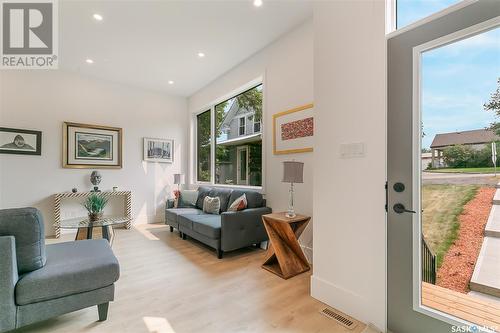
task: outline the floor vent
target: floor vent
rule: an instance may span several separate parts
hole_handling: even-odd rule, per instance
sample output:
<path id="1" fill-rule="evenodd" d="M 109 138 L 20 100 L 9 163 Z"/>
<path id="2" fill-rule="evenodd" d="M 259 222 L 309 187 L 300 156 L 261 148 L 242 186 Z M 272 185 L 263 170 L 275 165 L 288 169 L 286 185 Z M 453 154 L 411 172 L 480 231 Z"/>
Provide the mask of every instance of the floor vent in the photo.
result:
<path id="1" fill-rule="evenodd" d="M 331 319 L 335 320 L 337 322 L 341 325 L 347 328 L 352 330 L 353 329 L 357 326 L 357 321 L 339 311 L 329 308 L 324 308 L 324 309 L 320 311 L 320 313 Z"/>

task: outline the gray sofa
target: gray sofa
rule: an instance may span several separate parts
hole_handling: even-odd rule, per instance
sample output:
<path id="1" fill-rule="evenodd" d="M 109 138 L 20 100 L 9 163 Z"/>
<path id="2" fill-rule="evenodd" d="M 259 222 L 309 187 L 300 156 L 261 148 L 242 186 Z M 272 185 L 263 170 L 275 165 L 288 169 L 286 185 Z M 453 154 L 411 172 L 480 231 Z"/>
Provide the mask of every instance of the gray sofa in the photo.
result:
<path id="1" fill-rule="evenodd" d="M 108 303 L 114 299 L 114 283 L 119 279 L 119 264 L 106 240 L 86 240 L 45 245 L 44 224 L 40 213 L 36 208 L 0 209 L 0 332 L 4 332 L 60 315 L 88 307 L 97 305 L 100 322 L 107 319 Z"/>
<path id="2" fill-rule="evenodd" d="M 173 200 L 168 200 L 165 212 L 165 223 L 170 226 L 171 233 L 174 228 L 179 230 L 181 236 L 185 239 L 189 236 L 215 249 L 220 260 L 224 253 L 252 245 L 257 245 L 268 239 L 261 217 L 272 212 L 271 208 L 266 207 L 266 202 L 259 192 L 248 190 L 235 190 L 223 188 L 199 187 L 196 202 L 192 204 L 183 203 L 182 193 L 178 208 L 173 208 L 174 204 Z M 219 197 L 221 201 L 221 215 L 207 214 L 203 212 L 203 201 L 207 195 L 211 197 Z M 248 208 L 237 212 L 227 212 L 228 207 L 243 194 L 247 196 Z"/>

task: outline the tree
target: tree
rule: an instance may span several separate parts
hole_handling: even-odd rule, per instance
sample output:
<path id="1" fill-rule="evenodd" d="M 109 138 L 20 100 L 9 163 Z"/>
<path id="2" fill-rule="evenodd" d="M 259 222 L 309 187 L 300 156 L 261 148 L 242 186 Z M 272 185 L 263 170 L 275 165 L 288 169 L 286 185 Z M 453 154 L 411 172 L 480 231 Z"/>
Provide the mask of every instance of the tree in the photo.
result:
<path id="1" fill-rule="evenodd" d="M 258 122 L 262 119 L 262 85 L 252 89 L 236 97 L 236 101 L 239 107 L 249 110 L 255 110 L 254 120 Z"/>
<path id="2" fill-rule="evenodd" d="M 443 158 L 447 166 L 453 168 L 463 168 L 468 167 L 472 157 L 474 153 L 470 147 L 462 145 L 455 145 L 448 147 L 443 150 Z"/>
<path id="3" fill-rule="evenodd" d="M 500 117 L 500 77 L 496 80 L 498 85 L 495 91 L 491 94 L 490 99 L 488 102 L 483 105 L 484 109 L 487 111 L 491 111 L 495 113 L 496 117 Z M 492 123 L 490 128 L 495 131 L 499 136 L 500 134 L 500 124 L 499 122 L 496 122 Z"/>

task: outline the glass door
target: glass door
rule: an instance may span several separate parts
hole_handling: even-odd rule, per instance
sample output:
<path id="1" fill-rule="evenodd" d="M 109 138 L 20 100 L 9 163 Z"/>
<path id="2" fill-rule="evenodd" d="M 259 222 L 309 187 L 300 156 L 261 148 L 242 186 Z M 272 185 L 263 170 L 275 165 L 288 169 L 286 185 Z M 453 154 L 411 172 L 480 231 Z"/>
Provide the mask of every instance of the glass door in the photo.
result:
<path id="1" fill-rule="evenodd" d="M 500 6 L 488 1 L 480 1 L 388 39 L 388 167 L 387 200 L 388 220 L 388 274 L 387 278 L 388 300 L 388 329 L 393 332 L 465 332 L 500 331 L 500 309 L 495 290 L 475 285 L 475 270 L 484 264 L 481 253 L 487 233 L 485 228 L 493 208 L 496 183 L 500 180 L 495 177 L 496 147 L 495 110 L 485 110 L 490 98 L 495 95 L 500 69 L 499 36 Z M 486 270 L 491 282 L 491 274 L 498 272 L 500 281 L 500 259 Z M 500 258 L 497 254 L 490 256 L 493 261 Z"/>

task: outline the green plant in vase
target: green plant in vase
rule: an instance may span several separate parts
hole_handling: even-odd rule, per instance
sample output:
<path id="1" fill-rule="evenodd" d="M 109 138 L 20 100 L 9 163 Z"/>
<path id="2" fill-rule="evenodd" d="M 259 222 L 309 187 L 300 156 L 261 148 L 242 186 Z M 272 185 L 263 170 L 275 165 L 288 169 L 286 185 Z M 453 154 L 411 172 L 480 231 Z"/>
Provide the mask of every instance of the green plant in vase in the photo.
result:
<path id="1" fill-rule="evenodd" d="M 108 202 L 108 199 L 102 195 L 97 194 L 92 192 L 86 199 L 83 205 L 87 210 L 90 222 L 94 222 L 102 218 L 104 209 Z"/>

